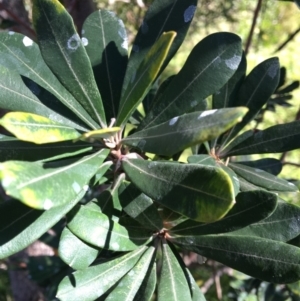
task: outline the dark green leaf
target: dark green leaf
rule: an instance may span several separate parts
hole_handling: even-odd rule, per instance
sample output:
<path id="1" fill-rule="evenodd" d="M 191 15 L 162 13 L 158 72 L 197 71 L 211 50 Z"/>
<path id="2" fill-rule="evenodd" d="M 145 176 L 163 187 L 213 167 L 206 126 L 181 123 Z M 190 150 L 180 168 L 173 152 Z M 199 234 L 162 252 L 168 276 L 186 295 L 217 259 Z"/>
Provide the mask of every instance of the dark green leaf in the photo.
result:
<path id="1" fill-rule="evenodd" d="M 183 248 L 198 253 L 203 256 L 210 258 L 249 275 L 262 280 L 274 283 L 287 283 L 294 282 L 300 279 L 300 249 L 296 247 L 280 242 L 268 239 L 256 237 L 248 237 L 229 235 L 210 235 L 185 238 L 176 238 L 171 240 L 175 243 L 178 244 Z"/>
<path id="2" fill-rule="evenodd" d="M 300 121 L 296 121 L 288 123 L 276 125 L 268 128 L 265 130 L 259 131 L 253 134 L 249 137 L 237 144 L 235 146 L 221 152 L 222 157 L 228 156 L 241 155 L 251 154 L 274 153 L 279 153 L 289 151 L 295 149 L 300 148 Z"/>
<path id="3" fill-rule="evenodd" d="M 191 289 L 192 301 L 206 301 L 206 300 L 201 290 L 195 280 L 188 268 L 186 268 L 186 272 L 188 275 L 188 279 L 187 279 L 190 284 Z"/>
<path id="4" fill-rule="evenodd" d="M 65 227 L 61 235 L 60 239 L 58 252 L 61 259 L 67 264 L 71 267 L 76 270 L 87 268 L 97 257 L 99 250 L 85 243 L 72 233 L 69 229 Z"/>
<path id="5" fill-rule="evenodd" d="M 258 191 L 243 192 L 239 193 L 236 199 L 236 203 L 226 216 L 220 220 L 215 222 L 206 224 L 188 220 L 178 225 L 170 230 L 170 235 L 189 236 L 195 236 L 209 234 L 216 234 L 230 232 L 247 226 L 262 220 L 272 214 L 277 205 L 277 199 L 276 195 L 268 192 L 258 190 Z"/>
<path id="6" fill-rule="evenodd" d="M 80 137 L 80 133 L 72 127 L 53 121 L 45 117 L 38 115 L 29 113 L 19 112 L 11 112 L 4 115 L 0 120 L 0 124 L 7 130 L 21 140 L 38 144 L 42 144 L 46 143 L 57 142 L 76 139 L 76 138 Z"/>
<path id="7" fill-rule="evenodd" d="M 230 178 L 222 169 L 213 167 L 202 166 L 195 164 L 183 164 L 172 162 L 150 162 L 145 160 L 124 158 L 122 162 L 125 172 L 135 185 L 143 192 L 159 203 L 174 211 L 184 215 L 192 219 L 203 222 L 211 222 L 219 219 L 224 216 L 235 203 L 233 187 Z"/>
<path id="8" fill-rule="evenodd" d="M 164 63 L 158 75 L 163 71 L 182 43 L 193 18 L 197 4 L 197 0 L 187 0 L 183 1 L 173 0 L 154 0 L 149 8 L 140 27 L 134 42 L 130 57 L 129 63 L 126 72 L 123 91 L 126 89 L 134 74 L 137 69 L 150 49 L 160 37 L 163 32 L 173 31 L 176 32 L 176 36 Z"/>
<path id="9" fill-rule="evenodd" d="M 197 110 L 202 110 L 206 108 L 206 102 L 205 98 L 212 94 L 223 86 L 235 72 L 240 62 L 242 53 L 240 38 L 236 35 L 229 33 L 215 33 L 207 37 L 196 45 L 190 54 L 182 69 L 170 83 L 157 103 L 146 117 L 142 125 L 144 128 L 160 124 L 174 117 L 189 112 L 197 106 Z"/>
<path id="10" fill-rule="evenodd" d="M 244 81 L 239 90 L 235 106 L 245 106 L 249 108 L 248 112 L 240 123 L 234 126 L 230 133 L 228 137 L 229 139 L 233 137 L 248 123 L 253 119 L 254 119 L 263 106 L 265 105 L 271 96 L 275 91 L 278 85 L 280 74 L 280 69 L 279 62 L 278 58 L 271 58 L 264 61 L 254 68 Z"/>
<path id="11" fill-rule="evenodd" d="M 117 116 L 118 108 L 121 94 L 121 90 L 127 64 L 127 48 L 128 50 L 127 34 L 123 22 L 115 16 L 115 14 L 111 12 L 103 10 L 98 10 L 90 15 L 84 22 L 82 34 L 82 40 L 92 65 L 96 81 L 101 94 L 106 115 L 107 121 L 111 118 Z"/>
<path id="12" fill-rule="evenodd" d="M 116 125 L 120 126 L 124 126 L 131 115 L 142 101 L 151 87 L 151 85 L 154 81 L 166 57 L 172 43 L 176 35 L 176 32 L 168 32 L 162 34 L 155 44 L 153 45 L 136 70 L 128 85 L 122 94 Z"/>
<path id="13" fill-rule="evenodd" d="M 245 191 L 260 190 L 264 190 L 264 189 L 253 184 L 245 180 L 244 178 L 237 176 L 240 184 L 240 190 L 244 192 Z"/>
<path id="14" fill-rule="evenodd" d="M 150 266 L 146 275 L 134 299 L 134 301 L 148 301 L 152 300 L 152 297 L 156 287 L 157 278 L 156 273 L 156 263 L 153 259 L 152 264 L 152 266 Z"/>
<path id="15" fill-rule="evenodd" d="M 256 236 L 268 239 L 285 242 L 290 240 L 297 236 L 300 232 L 300 209 L 298 206 L 284 202 L 279 202 L 277 207 L 273 214 L 267 218 L 261 221 L 239 230 L 232 233 L 233 235 L 250 236 Z"/>
<path id="16" fill-rule="evenodd" d="M 153 230 L 160 231 L 163 227 L 163 223 L 160 217 L 156 207 L 152 200 L 135 187 L 134 185 L 129 182 L 124 181 L 121 185 L 119 189 L 119 199 L 123 209 L 128 215 L 137 221 L 146 228 Z"/>
<path id="17" fill-rule="evenodd" d="M 187 158 L 188 163 L 197 164 L 199 164 L 211 166 L 216 166 L 216 162 L 215 160 L 212 156 L 208 155 L 192 155 Z"/>
<path id="18" fill-rule="evenodd" d="M 243 178 L 248 182 L 260 187 L 273 191 L 298 191 L 298 188 L 294 184 L 283 179 L 281 179 L 269 173 L 257 168 L 254 168 L 240 164 L 230 162 L 228 166 L 236 172 L 236 174 Z"/>
<path id="19" fill-rule="evenodd" d="M 36 31 L 37 37 L 42 55 L 47 65 L 65 87 L 85 109 L 92 117 L 96 121 L 103 127 L 106 127 L 106 123 L 104 110 L 102 102 L 93 74 L 92 68 L 88 57 L 79 36 L 76 32 L 72 19 L 63 6 L 58 0 L 49 1 L 45 0 L 33 0 L 33 23 Z"/>
<path id="20" fill-rule="evenodd" d="M 64 158 L 72 156 L 78 152 L 82 153 L 91 151 L 93 147 L 89 144 L 84 142 L 80 142 L 74 143 L 71 141 L 62 142 L 39 145 L 31 143 L 20 141 L 13 137 L 5 136 L 0 134 L 0 160 L 1 162 L 9 160 L 17 160 L 32 161 L 41 160 L 52 157 L 57 156 Z"/>
<path id="21" fill-rule="evenodd" d="M 237 69 L 235 73 L 234 74 L 221 89 L 213 94 L 213 109 L 217 109 L 236 106 L 235 105 L 238 91 L 245 77 L 247 65 L 245 54 L 243 53 L 241 60 Z"/>
<path id="22" fill-rule="evenodd" d="M 67 203 L 78 195 L 83 188 L 87 192 L 89 182 L 109 153 L 108 149 L 105 149 L 76 161 L 66 162 L 70 164 L 53 168 L 49 163 L 13 161 L 8 161 L 0 165 L 1 175 L 1 180 L 3 187 L 8 195 L 12 196 L 19 199 L 28 206 L 38 209 L 43 209 L 47 210 L 53 207 L 60 206 Z"/>
<path id="23" fill-rule="evenodd" d="M 150 246 L 142 256 L 133 268 L 121 279 L 117 285 L 105 300 L 108 301 L 122 300 L 127 301 L 131 301 L 133 300 L 143 281 L 149 268 L 155 249 L 154 247 Z"/>
<path id="24" fill-rule="evenodd" d="M 236 163 L 244 165 L 254 168 L 257 168 L 265 171 L 276 176 L 276 175 L 280 174 L 280 173 L 282 169 L 282 164 L 280 160 L 272 158 L 265 158 L 254 161 L 240 161 Z"/>
<path id="25" fill-rule="evenodd" d="M 68 214 L 68 228 L 77 236 L 84 241 L 95 246 L 115 251 L 128 251 L 136 249 L 140 245 L 144 244 L 151 240 L 151 232 L 139 229 L 129 229 L 112 220 L 108 216 L 88 206 L 82 206 L 82 205 L 75 208 Z"/>
<path id="26" fill-rule="evenodd" d="M 175 117 L 168 121 L 158 125 L 136 132 L 122 140 L 124 144 L 135 146 L 143 151 L 167 156 L 171 156 L 179 152 L 192 145 L 199 144 L 217 137 L 235 124 L 240 121 L 242 117 L 246 114 L 247 110 L 246 108 L 231 108 L 229 109 L 211 110 L 191 113 Z"/>
<path id="27" fill-rule="evenodd" d="M 189 286 L 184 273 L 177 259 L 166 241 L 162 242 L 162 263 L 161 276 L 158 285 L 158 301 L 181 301 L 179 300 L 192 301 Z"/>
<path id="28" fill-rule="evenodd" d="M 116 259 L 102 263 L 74 273 L 70 276 L 66 276 L 59 285 L 57 293 L 57 298 L 62 301 L 78 300 L 93 301 L 102 295 L 118 281 L 129 271 L 132 269 L 147 249 L 147 247 L 142 247 L 136 250 Z"/>
<path id="29" fill-rule="evenodd" d="M 42 115 L 51 119 L 51 111 L 44 106 L 42 100 L 39 96 L 42 91 L 40 86 L 48 91 L 60 101 L 90 127 L 96 129 L 98 126 L 73 96 L 64 88 L 45 63 L 40 52 L 38 45 L 29 38 L 17 33 L 0 33 L 0 64 L 6 67 L 10 72 L 5 71 L 1 67 L 0 71 L 6 75 L 1 77 L 1 84 L 4 88 L 1 93 L 7 92 L 6 97 L 1 97 L 1 107 L 4 108 L 3 105 L 10 106 L 6 109 L 30 112 Z M 18 77 L 14 74 L 17 73 L 33 81 L 31 85 L 36 84 L 32 89 L 38 97 L 35 97 L 31 94 L 28 95 L 27 101 L 17 101 L 25 93 L 24 98 L 27 94 L 24 89 L 24 85 L 19 76 Z M 52 118 L 58 118 L 56 113 Z M 17 91 L 22 91 L 18 95 Z M 46 106 L 50 106 L 49 101 Z M 60 121 L 60 119 L 55 119 L 55 121 Z M 56 108 L 58 104 L 54 104 Z"/>
<path id="30" fill-rule="evenodd" d="M 62 206 L 54 207 L 47 211 L 37 210 L 28 207 L 16 200 L 8 201 L 1 204 L 0 211 L 0 258 L 2 259 L 14 254 L 22 250 L 38 239 L 43 234 L 59 221 L 84 195 L 86 191 L 82 191 L 74 198 Z"/>

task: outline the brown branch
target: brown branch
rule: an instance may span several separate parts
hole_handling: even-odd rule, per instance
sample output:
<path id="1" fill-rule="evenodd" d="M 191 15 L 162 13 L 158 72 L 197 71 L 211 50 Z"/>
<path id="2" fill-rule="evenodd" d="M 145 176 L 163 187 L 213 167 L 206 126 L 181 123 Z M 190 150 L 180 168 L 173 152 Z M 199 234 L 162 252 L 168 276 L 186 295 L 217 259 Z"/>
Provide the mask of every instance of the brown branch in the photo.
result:
<path id="1" fill-rule="evenodd" d="M 298 163 L 291 162 L 285 161 L 281 163 L 283 164 L 281 165 L 291 165 L 296 167 L 300 167 L 300 164 Z"/>
<path id="2" fill-rule="evenodd" d="M 255 28 L 257 21 L 259 13 L 261 9 L 262 3 L 263 0 L 258 0 L 256 8 L 254 12 L 252 23 L 249 34 L 247 40 L 245 48 L 245 54 L 246 56 L 248 52 L 251 44 L 252 42 L 253 37 Z"/>
<path id="3" fill-rule="evenodd" d="M 274 54 L 279 51 L 283 49 L 289 42 L 293 40 L 296 35 L 300 32 L 300 26 L 299 28 L 289 35 L 285 42 L 284 42 L 272 53 Z"/>

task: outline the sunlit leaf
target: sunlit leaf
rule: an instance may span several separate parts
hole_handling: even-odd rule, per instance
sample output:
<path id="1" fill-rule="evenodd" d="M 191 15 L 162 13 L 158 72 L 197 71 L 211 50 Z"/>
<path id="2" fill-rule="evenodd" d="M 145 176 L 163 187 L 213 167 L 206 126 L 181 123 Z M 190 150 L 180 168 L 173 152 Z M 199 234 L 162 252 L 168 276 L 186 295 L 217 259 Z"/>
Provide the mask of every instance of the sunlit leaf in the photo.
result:
<path id="1" fill-rule="evenodd" d="M 233 186 L 229 177 L 222 169 L 213 167 L 202 166 L 195 164 L 183 164 L 172 162 L 153 162 L 137 159 L 130 159 L 124 158 L 122 162 L 123 167 L 126 173 L 133 183 L 143 192 L 157 202 L 165 206 L 174 211 L 184 215 L 192 219 L 203 222 L 211 222 L 219 219 L 225 215 L 234 204 L 234 195 Z M 199 181 L 200 177 L 203 180 Z"/>
<path id="2" fill-rule="evenodd" d="M 270 193 L 259 190 L 256 191 L 244 192 L 239 193 L 236 199 L 236 203 L 226 216 L 220 220 L 212 223 L 199 223 L 189 220 L 183 222 L 170 230 L 170 235 L 189 236 L 195 236 L 209 234 L 216 234 L 230 232 L 250 225 L 265 219 L 273 213 L 277 205 L 277 198 L 275 194 Z"/>
<path id="3" fill-rule="evenodd" d="M 63 261 L 74 269 L 78 270 L 86 268 L 96 259 L 100 249 L 98 249 L 85 243 L 73 234 L 69 229 L 65 227 L 61 235 L 60 239 L 58 252 L 60 257 Z"/>
<path id="4" fill-rule="evenodd" d="M 75 140 L 92 141 L 104 138 L 108 139 L 109 138 L 115 134 L 120 131 L 121 128 L 119 127 L 111 127 L 113 128 L 108 128 L 97 130 L 92 131 L 85 133 Z"/>
<path id="5" fill-rule="evenodd" d="M 78 300 L 93 301 L 102 295 L 118 281 L 129 271 L 133 268 L 138 261 L 148 248 L 146 247 L 142 247 L 123 256 L 88 268 L 74 273 L 70 276 L 66 276 L 59 285 L 57 293 L 57 298 L 62 301 Z M 77 286 L 73 286 L 75 282 Z"/>
<path id="6" fill-rule="evenodd" d="M 162 155 L 171 156 L 186 148 L 195 144 L 199 144 L 217 137 L 235 124 L 240 121 L 242 117 L 246 114 L 247 110 L 246 108 L 231 108 L 229 109 L 211 110 L 191 113 L 175 117 L 168 121 L 161 124 L 138 131 L 122 140 L 124 144 L 136 147 L 143 151 Z"/>
<path id="7" fill-rule="evenodd" d="M 196 45 L 190 54 L 182 69 L 172 80 L 159 100 L 146 117 L 141 127 L 147 128 L 167 121 L 174 117 L 190 112 L 190 110 L 196 107 L 198 111 L 206 109 L 206 102 L 205 98 L 215 92 L 223 86 L 235 72 L 240 62 L 242 53 L 241 44 L 241 40 L 237 35 L 229 33 L 216 33 L 208 36 Z"/>
<path id="8" fill-rule="evenodd" d="M 44 0 L 33 0 L 33 23 L 36 33 L 40 49 L 44 60 L 51 70 L 64 86 L 84 108 L 102 127 L 106 126 L 105 114 L 101 98 L 93 74 L 92 68 L 89 59 L 79 36 L 76 31 L 71 17 L 65 9 L 63 5 L 57 0 L 50 1 Z"/>
<path id="9" fill-rule="evenodd" d="M 78 160 L 67 160 L 63 166 L 61 162 L 54 167 L 49 163 L 36 162 L 14 161 L 8 161 L 0 164 L 1 178 L 2 185 L 8 195 L 12 196 L 18 199 L 28 206 L 38 209 L 43 209 L 47 210 L 53 207 L 60 206 L 69 202 L 77 196 L 83 190 L 87 191 L 89 182 L 91 178 L 97 171 L 99 167 L 108 155 L 108 150 L 105 149 Z"/>
<path id="10" fill-rule="evenodd" d="M 57 102 L 50 103 L 48 99 L 46 104 L 44 98 L 40 98 L 41 87 L 51 93 L 57 99 L 63 103 L 65 107 L 70 109 L 73 113 L 90 127 L 96 129 L 97 125 L 76 99 L 69 93 L 54 75 L 44 61 L 37 44 L 29 38 L 17 33 L 10 33 L 4 32 L 0 34 L 0 65 L 5 66 L 10 72 L 6 71 L 2 68 L 0 69 L 4 76 L 1 76 L 2 90 L 2 95 L 8 95 L 5 97 L 1 97 L 1 107 L 4 108 L 4 103 L 8 110 L 24 111 L 38 114 L 49 118 L 53 117 L 55 121 L 61 121 L 57 118 L 57 114 L 49 113 L 47 107 L 51 107 L 56 112 L 58 108 Z M 21 81 L 20 76 L 16 76 L 17 73 L 33 81 L 31 85 L 36 97 L 32 94 L 27 96 L 27 89 L 24 89 L 24 85 Z M 17 101 L 22 95 L 28 101 Z M 19 91 L 19 87 L 22 88 L 22 93 L 14 93 Z M 30 107 L 30 101 L 32 104 Z"/>
<path id="11" fill-rule="evenodd" d="M 17 112 L 11 112 L 3 116 L 0 120 L 0 124 L 13 134 L 19 139 L 24 141 L 31 142 L 38 144 L 57 142 L 75 139 L 79 137 L 80 133 L 76 130 L 68 126 L 51 120 L 45 117 L 38 115 L 29 113 Z"/>

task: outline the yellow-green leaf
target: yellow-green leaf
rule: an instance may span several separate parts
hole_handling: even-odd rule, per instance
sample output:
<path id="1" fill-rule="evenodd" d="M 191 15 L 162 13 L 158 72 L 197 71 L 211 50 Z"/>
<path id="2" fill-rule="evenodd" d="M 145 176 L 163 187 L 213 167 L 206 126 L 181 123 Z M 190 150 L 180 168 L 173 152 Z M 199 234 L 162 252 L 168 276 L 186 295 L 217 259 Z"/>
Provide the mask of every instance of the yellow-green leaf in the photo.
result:
<path id="1" fill-rule="evenodd" d="M 88 140 L 105 138 L 107 139 L 114 135 L 116 133 L 122 129 L 119 127 L 110 127 L 112 128 L 107 128 L 103 129 L 95 130 L 85 133 L 75 140 L 82 140 L 84 141 Z"/>
<path id="2" fill-rule="evenodd" d="M 70 127 L 60 123 L 51 120 L 45 117 L 38 115 L 29 113 L 19 112 L 10 112 L 5 115 L 1 120 L 0 118 L 0 124 L 19 139 L 25 141 L 32 142 L 38 144 L 57 142 L 75 139 L 81 135 L 78 131 Z"/>

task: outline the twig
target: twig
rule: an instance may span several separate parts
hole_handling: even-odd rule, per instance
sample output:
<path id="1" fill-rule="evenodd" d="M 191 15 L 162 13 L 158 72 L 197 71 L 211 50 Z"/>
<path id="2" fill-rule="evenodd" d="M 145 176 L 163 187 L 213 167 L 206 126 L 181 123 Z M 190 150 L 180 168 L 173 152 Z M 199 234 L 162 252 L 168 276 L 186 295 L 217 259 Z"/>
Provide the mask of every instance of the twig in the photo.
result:
<path id="1" fill-rule="evenodd" d="M 254 31 L 257 21 L 259 13 L 261 9 L 262 4 L 262 0 L 258 0 L 258 2 L 256 8 L 254 12 L 252 23 L 252 24 L 247 40 L 245 48 L 245 54 L 246 56 L 248 52 L 251 44 L 252 42 Z"/>
<path id="2" fill-rule="evenodd" d="M 284 42 L 272 53 L 274 54 L 279 51 L 283 49 L 289 42 L 293 40 L 293 39 L 300 31 L 300 26 L 299 28 L 289 35 L 287 39 L 286 38 L 285 42 Z"/>
<path id="3" fill-rule="evenodd" d="M 300 167 L 300 164 L 292 162 L 283 161 L 282 164 L 283 165 L 290 165 L 298 167 Z"/>

